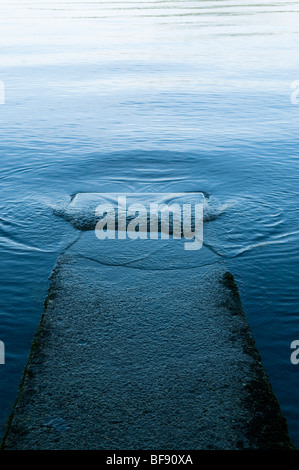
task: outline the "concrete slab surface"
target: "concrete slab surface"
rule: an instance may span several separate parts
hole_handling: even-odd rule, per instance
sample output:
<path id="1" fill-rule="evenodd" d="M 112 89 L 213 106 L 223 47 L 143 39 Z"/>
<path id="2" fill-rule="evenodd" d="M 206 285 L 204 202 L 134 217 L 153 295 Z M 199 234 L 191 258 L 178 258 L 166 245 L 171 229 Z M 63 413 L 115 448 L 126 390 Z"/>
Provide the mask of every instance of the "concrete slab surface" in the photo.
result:
<path id="1" fill-rule="evenodd" d="M 3 443 L 2 449 L 99 449 L 118 450 L 265 449 L 286 449 L 293 448 L 288 436 L 287 426 L 262 365 L 243 311 L 234 278 L 220 262 L 187 269 L 142 269 L 137 265 L 103 265 L 99 260 L 69 252 L 61 256 L 52 275 L 44 313 L 33 343 L 29 359 Z"/>

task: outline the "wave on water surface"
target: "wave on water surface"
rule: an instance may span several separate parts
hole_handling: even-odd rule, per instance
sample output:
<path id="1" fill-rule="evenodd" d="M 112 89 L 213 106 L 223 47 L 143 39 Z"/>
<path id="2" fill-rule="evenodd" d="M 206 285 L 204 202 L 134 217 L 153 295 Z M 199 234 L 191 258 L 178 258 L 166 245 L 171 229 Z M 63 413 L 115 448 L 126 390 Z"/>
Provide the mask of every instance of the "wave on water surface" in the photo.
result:
<path id="1" fill-rule="evenodd" d="M 200 203 L 203 207 L 203 221 L 206 222 L 212 221 L 219 217 L 227 208 L 228 204 L 221 203 L 214 197 L 202 192 L 188 192 L 184 193 L 142 193 L 118 194 L 114 193 L 110 194 L 106 193 L 78 193 L 70 198 L 68 201 L 61 201 L 51 206 L 54 214 L 63 218 L 70 223 L 77 229 L 83 231 L 94 230 L 97 223 L 104 215 L 98 216 L 96 211 L 99 206 L 108 207 L 115 209 L 116 229 L 118 228 L 118 218 L 121 210 L 123 210 L 119 202 L 119 198 L 125 199 L 126 203 L 125 209 L 127 212 L 126 217 L 128 222 L 138 214 L 139 221 L 143 215 L 147 219 L 146 223 L 149 225 L 151 205 L 155 204 L 159 205 L 158 219 L 159 233 L 161 230 L 161 214 L 166 210 L 170 210 L 169 224 L 170 234 L 173 228 L 173 217 L 176 212 L 183 210 L 184 205 L 194 206 Z M 195 220 L 195 214 L 194 209 L 191 213 L 191 228 L 194 228 Z M 140 205 L 146 208 L 146 214 L 139 211 Z M 128 213 L 131 207 L 131 214 Z"/>

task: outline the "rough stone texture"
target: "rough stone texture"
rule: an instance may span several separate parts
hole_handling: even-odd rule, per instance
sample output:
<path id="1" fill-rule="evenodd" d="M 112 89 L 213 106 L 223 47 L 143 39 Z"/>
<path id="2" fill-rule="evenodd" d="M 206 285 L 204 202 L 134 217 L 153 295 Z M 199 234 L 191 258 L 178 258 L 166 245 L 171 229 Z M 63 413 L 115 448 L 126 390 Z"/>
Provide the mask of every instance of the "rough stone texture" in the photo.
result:
<path id="1" fill-rule="evenodd" d="M 262 365 L 242 309 L 234 277 L 217 263 L 199 268 L 153 271 L 117 266 L 104 266 L 92 260 L 70 254 L 62 256 L 53 272 L 44 314 L 34 340 L 30 356 L 3 443 L 3 449 L 80 449 L 137 450 L 246 449 L 292 449 L 285 422 Z"/>

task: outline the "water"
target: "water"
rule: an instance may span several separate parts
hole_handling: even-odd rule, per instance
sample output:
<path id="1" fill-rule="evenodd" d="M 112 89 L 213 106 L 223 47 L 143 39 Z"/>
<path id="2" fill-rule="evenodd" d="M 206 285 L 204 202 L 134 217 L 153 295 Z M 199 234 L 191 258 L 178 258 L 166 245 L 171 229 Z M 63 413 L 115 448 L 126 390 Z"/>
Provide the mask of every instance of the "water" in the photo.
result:
<path id="1" fill-rule="evenodd" d="M 116 192 L 205 192 L 220 210 L 212 222 L 217 236 L 211 243 L 218 260 L 224 260 L 236 277 L 247 316 L 268 374 L 288 423 L 292 440 L 299 447 L 299 403 L 298 368 L 290 363 L 290 342 L 299 338 L 298 249 L 299 233 L 298 210 L 298 120 L 299 106 L 291 103 L 291 83 L 298 78 L 298 39 L 299 3 L 295 1 L 274 2 L 234 1 L 155 1 L 142 2 L 0 2 L 0 78 L 5 84 L 6 105 L 0 105 L 1 135 L 0 235 L 2 267 L 0 277 L 1 327 L 0 338 L 6 344 L 6 364 L 0 368 L 0 427 L 2 432 L 14 400 L 33 336 L 42 312 L 48 286 L 48 278 L 58 255 L 77 239 L 79 231 L 52 210 L 58 207 L 67 207 L 75 193 Z"/>

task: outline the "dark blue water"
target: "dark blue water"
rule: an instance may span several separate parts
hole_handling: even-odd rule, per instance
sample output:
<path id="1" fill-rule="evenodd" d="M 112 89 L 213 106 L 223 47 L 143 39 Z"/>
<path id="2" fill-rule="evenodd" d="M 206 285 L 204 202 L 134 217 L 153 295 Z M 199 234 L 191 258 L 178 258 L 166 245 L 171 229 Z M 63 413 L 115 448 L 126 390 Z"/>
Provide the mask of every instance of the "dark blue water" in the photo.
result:
<path id="1" fill-rule="evenodd" d="M 299 338 L 298 247 L 299 237 L 298 202 L 299 105 L 291 103 L 291 83 L 299 78 L 298 47 L 299 5 L 297 1 L 276 2 L 224 1 L 157 1 L 146 2 L 28 2 L 2 3 L 0 7 L 0 79 L 5 85 L 5 104 L 0 105 L 0 205 L 1 281 L 0 285 L 1 321 L 0 339 L 6 344 L 6 364 L 0 366 L 0 427 L 2 431 L 14 400 L 33 336 L 42 312 L 48 286 L 48 278 L 58 255 L 76 239 L 78 232 L 69 223 L 53 214 L 53 208 L 69 203 L 71 195 L 80 192 L 164 192 L 205 191 L 220 211 L 213 223 L 217 237 L 213 242 L 213 248 L 226 263 L 237 279 L 244 307 L 266 369 L 288 423 L 292 439 L 299 447 L 299 367 L 290 363 L 290 342 Z"/>

